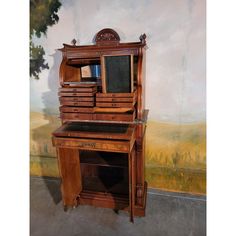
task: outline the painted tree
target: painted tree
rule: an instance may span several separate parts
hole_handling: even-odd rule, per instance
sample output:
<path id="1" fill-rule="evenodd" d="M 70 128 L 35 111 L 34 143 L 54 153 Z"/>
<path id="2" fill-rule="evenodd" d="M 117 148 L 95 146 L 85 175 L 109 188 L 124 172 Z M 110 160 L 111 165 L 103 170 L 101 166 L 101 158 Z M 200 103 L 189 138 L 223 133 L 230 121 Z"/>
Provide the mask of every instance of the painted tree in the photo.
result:
<path id="1" fill-rule="evenodd" d="M 53 25 L 57 23 L 59 20 L 57 13 L 61 5 L 60 1 L 56 0 L 30 0 L 30 76 L 36 79 L 39 79 L 39 73 L 44 69 L 49 69 L 49 67 L 44 58 L 45 53 L 44 48 L 40 45 L 36 46 L 32 41 L 32 38 L 34 35 L 40 39 L 41 35 L 46 35 L 48 27 Z"/>

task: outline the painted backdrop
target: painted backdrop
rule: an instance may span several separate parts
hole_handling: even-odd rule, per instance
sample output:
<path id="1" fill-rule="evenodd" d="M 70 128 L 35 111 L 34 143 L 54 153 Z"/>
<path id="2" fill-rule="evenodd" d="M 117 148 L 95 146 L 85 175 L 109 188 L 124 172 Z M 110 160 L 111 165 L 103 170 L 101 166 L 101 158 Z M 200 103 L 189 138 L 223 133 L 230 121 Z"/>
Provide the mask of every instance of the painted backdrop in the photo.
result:
<path id="1" fill-rule="evenodd" d="M 123 1 L 93 0 L 61 0 L 62 5 L 58 13 L 59 19 L 58 23 L 48 28 L 46 36 L 34 37 L 33 41 L 35 45 L 43 45 L 45 52 L 45 58 L 50 68 L 43 70 L 39 80 L 30 78 L 31 132 L 30 152 L 31 156 L 31 175 L 58 176 L 56 154 L 51 142 L 51 132 L 60 125 L 58 108 L 59 104 L 57 93 L 59 84 L 58 79 L 58 72 L 62 54 L 55 49 L 61 48 L 63 43 L 70 44 L 72 39 L 76 38 L 80 45 L 91 44 L 96 33 L 103 28 L 113 28 L 121 36 L 121 42 L 138 41 L 141 33 L 146 33 L 148 46 L 146 62 L 146 106 L 150 110 L 147 134 L 146 167 L 145 172 L 149 187 L 177 191 L 205 194 L 206 190 L 206 107 L 205 103 L 206 97 L 206 82 L 205 27 L 206 21 L 205 0 L 129 0 Z"/>

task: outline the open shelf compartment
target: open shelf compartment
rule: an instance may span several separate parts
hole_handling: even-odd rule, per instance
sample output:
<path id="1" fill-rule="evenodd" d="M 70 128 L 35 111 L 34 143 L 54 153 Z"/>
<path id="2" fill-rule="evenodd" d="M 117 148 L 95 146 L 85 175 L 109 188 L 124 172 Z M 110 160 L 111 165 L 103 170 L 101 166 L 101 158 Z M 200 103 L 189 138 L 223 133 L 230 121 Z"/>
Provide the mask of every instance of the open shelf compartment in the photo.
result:
<path id="1" fill-rule="evenodd" d="M 83 191 L 88 191 L 104 193 L 111 194 L 119 194 L 128 197 L 128 188 L 129 184 L 128 171 L 128 154 L 122 153 L 105 152 L 95 151 L 80 151 L 81 174 L 82 178 L 82 187 Z"/>

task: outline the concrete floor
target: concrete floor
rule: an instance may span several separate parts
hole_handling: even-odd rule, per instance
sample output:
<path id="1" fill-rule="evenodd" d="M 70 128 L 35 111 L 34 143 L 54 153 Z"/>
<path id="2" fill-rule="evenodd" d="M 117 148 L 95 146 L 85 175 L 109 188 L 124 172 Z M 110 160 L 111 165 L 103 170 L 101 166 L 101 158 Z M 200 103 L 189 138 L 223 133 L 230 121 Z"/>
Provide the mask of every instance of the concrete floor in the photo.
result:
<path id="1" fill-rule="evenodd" d="M 144 218 L 135 218 L 134 224 L 129 222 L 128 213 L 120 211 L 118 215 L 112 209 L 106 209 L 89 206 L 79 206 L 75 209 L 70 209 L 64 213 L 60 193 L 60 183 L 58 179 L 45 179 L 37 177 L 31 177 L 30 190 L 30 236 L 101 236 L 105 235 L 114 236 L 129 236 L 133 235 L 138 236 L 202 236 L 206 235 L 206 201 L 205 197 L 159 191 L 155 190 L 149 190 L 147 202 L 146 215 Z"/>

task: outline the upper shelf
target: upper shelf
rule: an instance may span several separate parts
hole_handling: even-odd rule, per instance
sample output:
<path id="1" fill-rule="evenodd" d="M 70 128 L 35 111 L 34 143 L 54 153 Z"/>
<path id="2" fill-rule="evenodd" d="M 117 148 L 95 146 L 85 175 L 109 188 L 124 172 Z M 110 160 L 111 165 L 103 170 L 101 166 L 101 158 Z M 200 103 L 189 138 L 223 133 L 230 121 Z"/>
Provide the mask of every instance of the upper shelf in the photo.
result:
<path id="1" fill-rule="evenodd" d="M 70 59 L 67 61 L 67 65 L 76 65 L 80 66 L 95 65 L 100 65 L 100 58 L 76 58 L 74 59 Z"/>

